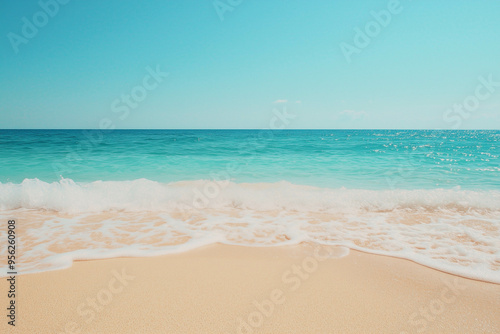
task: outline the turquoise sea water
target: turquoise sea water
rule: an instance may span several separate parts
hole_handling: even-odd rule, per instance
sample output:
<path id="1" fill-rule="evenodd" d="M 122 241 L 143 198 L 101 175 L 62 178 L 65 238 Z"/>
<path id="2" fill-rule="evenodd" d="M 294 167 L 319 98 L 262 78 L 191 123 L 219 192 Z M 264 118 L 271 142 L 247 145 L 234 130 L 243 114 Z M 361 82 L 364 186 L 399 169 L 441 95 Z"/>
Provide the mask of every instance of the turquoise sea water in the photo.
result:
<path id="1" fill-rule="evenodd" d="M 363 189 L 423 189 L 460 187 L 464 189 L 500 189 L 500 131 L 461 131 L 297 130 L 270 131 L 262 130 L 119 130 L 112 131 L 54 130 L 0 130 L 0 182 L 20 183 L 26 178 L 51 182 L 66 178 L 79 182 L 133 180 L 143 178 L 159 182 L 227 178 L 235 182 L 275 182 L 284 180 L 292 183 L 335 188 L 340 187 Z"/>
<path id="2" fill-rule="evenodd" d="M 25 273 L 68 268 L 75 259 L 91 259 L 124 256 L 148 256 L 183 251 L 209 244 L 218 243 L 251 246 L 272 246 L 296 244 L 303 242 L 343 247 L 368 252 L 404 258 L 458 275 L 500 283 L 500 131 L 442 131 L 254 130 L 125 130 L 121 131 L 43 130 L 0 130 L 0 220 L 17 219 L 23 253 L 20 272 Z M 0 239 L 6 240 L 5 230 L 0 230 Z M 5 252 L 6 245 L 0 243 L 0 252 Z"/>

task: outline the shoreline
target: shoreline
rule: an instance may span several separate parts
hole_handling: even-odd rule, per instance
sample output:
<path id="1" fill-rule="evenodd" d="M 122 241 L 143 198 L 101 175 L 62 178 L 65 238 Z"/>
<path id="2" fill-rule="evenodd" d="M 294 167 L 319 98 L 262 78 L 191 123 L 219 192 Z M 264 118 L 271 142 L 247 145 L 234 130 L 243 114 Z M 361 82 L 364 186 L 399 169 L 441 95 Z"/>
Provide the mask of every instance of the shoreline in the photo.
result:
<path id="1" fill-rule="evenodd" d="M 181 253 L 150 257 L 118 258 L 74 262 L 72 268 L 18 276 L 17 324 L 12 333 L 261 333 L 355 333 L 378 332 L 403 333 L 423 332 L 430 333 L 469 333 L 500 332 L 500 285 L 453 275 L 405 259 L 350 250 L 349 256 L 338 258 L 344 252 L 341 248 L 306 244 L 276 247 L 250 247 L 216 244 Z M 3 279 L 0 284 L 1 291 L 7 291 L 7 281 Z M 2 305 L 8 300 L 3 296 Z M 7 325 L 5 319 L 0 328 Z"/>
<path id="2" fill-rule="evenodd" d="M 66 268 L 54 269 L 44 270 L 46 271 L 24 273 L 16 275 L 17 277 L 31 275 L 36 275 L 48 272 L 69 270 L 77 263 L 84 262 L 107 261 L 117 259 L 131 259 L 152 258 L 178 255 L 216 246 L 243 248 L 262 248 L 267 249 L 300 247 L 306 244 L 313 244 L 319 247 L 346 248 L 350 252 L 362 253 L 370 256 L 385 257 L 412 262 L 417 265 L 449 275 L 459 277 L 465 279 L 489 284 L 500 285 L 500 283 L 490 281 L 483 279 L 475 278 L 471 276 L 467 276 L 447 271 L 433 266 L 418 262 L 415 260 L 395 255 L 391 255 L 368 251 L 360 249 L 356 249 L 341 245 L 325 245 L 308 242 L 301 242 L 297 244 L 271 246 L 265 245 L 264 246 L 258 245 L 236 245 L 217 242 L 215 243 L 199 246 L 185 250 L 169 253 L 157 255 L 135 256 L 123 256 L 109 257 L 90 259 L 73 260 L 72 265 Z M 9 276 L 0 276 L 0 280 L 8 277 Z"/>

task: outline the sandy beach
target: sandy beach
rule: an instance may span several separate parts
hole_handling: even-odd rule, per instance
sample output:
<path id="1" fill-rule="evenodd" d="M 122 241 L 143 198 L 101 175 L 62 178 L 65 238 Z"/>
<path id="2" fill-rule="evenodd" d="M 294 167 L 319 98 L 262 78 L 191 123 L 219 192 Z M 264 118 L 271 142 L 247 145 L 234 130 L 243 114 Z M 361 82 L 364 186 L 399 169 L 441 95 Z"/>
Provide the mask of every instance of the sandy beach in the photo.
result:
<path id="1" fill-rule="evenodd" d="M 312 1 L 106 1 L 28 0 L 2 2 L 0 31 L 3 35 L 0 96 L 0 334 L 345 334 L 500 333 L 500 42 L 500 1 L 420 1 L 404 0 Z"/>
<path id="2" fill-rule="evenodd" d="M 298 246 L 266 248 L 214 245 L 179 254 L 142 258 L 118 258 L 106 260 L 76 262 L 70 269 L 17 276 L 17 316 L 15 330 L 9 325 L 10 333 L 304 333 L 500 333 L 500 285 L 471 280 L 444 273 L 406 260 L 351 251 L 348 256 L 340 257 L 346 249 L 302 244 Z M 0 290 L 8 291 L 7 280 L 1 279 Z M 7 305 L 6 295 L 2 293 L 2 306 Z M 2 331 L 8 326 L 3 315 Z"/>

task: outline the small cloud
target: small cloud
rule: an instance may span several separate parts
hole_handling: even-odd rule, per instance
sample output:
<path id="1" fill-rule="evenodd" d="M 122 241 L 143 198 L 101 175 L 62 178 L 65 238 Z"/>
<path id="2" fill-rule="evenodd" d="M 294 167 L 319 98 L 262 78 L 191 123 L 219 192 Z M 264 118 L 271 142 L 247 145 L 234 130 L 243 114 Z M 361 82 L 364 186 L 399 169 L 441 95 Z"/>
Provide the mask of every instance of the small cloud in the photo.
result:
<path id="1" fill-rule="evenodd" d="M 365 118 L 368 114 L 367 112 L 363 111 L 347 110 L 341 111 L 343 112 L 338 113 L 337 118 L 353 120 L 360 120 Z"/>
<path id="2" fill-rule="evenodd" d="M 294 103 L 299 104 L 301 104 L 301 102 L 302 101 L 298 100 Z"/>
<path id="3" fill-rule="evenodd" d="M 279 99 L 275 101 L 273 102 L 275 103 L 279 103 L 277 104 L 282 103 L 286 103 L 289 101 L 285 99 Z"/>

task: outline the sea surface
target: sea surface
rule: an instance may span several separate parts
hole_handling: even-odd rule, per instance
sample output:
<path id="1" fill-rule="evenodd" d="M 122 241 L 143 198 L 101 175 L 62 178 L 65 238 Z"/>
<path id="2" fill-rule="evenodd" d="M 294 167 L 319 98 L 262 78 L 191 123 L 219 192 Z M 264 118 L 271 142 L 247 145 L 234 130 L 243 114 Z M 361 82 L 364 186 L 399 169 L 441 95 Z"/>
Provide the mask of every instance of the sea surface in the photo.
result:
<path id="1" fill-rule="evenodd" d="M 146 256 L 179 252 L 213 243 L 221 243 L 252 246 L 277 246 L 306 242 L 343 246 L 352 249 L 404 258 L 441 270 L 467 277 L 500 283 L 500 131 L 306 130 L 0 130 L 0 220 L 16 219 L 18 229 L 20 273 L 28 273 L 67 268 L 74 260 L 130 256 Z M 7 240 L 6 228 L 0 231 L 0 238 Z M 6 243 L 1 242 L 1 252 L 6 255 Z"/>

